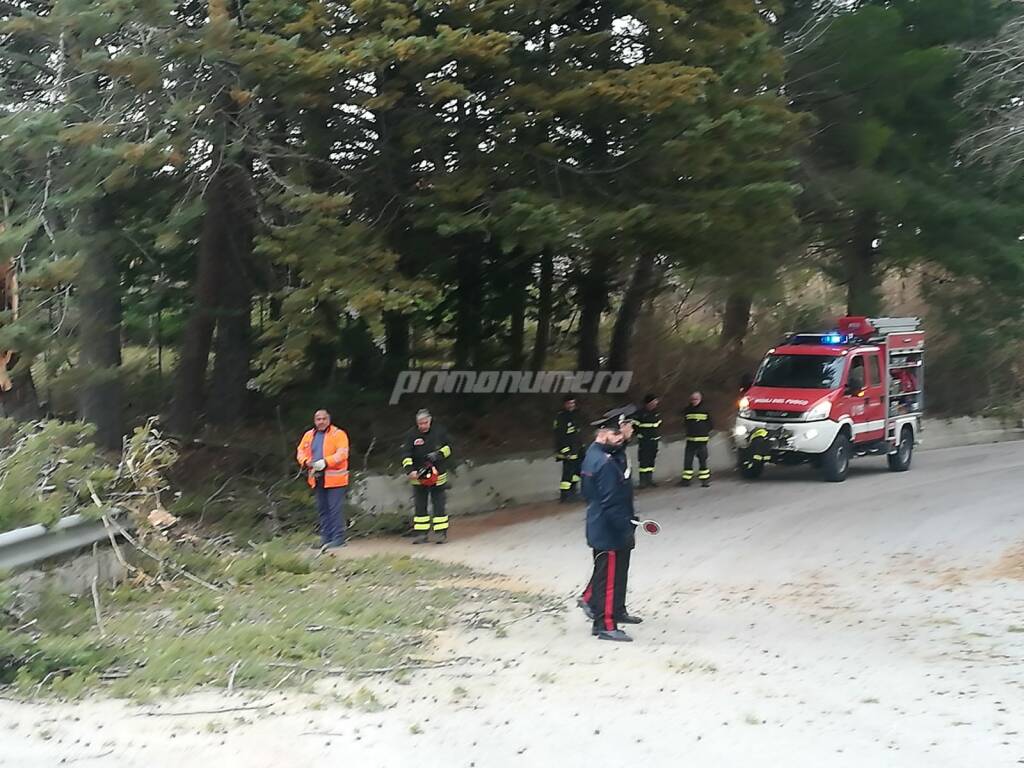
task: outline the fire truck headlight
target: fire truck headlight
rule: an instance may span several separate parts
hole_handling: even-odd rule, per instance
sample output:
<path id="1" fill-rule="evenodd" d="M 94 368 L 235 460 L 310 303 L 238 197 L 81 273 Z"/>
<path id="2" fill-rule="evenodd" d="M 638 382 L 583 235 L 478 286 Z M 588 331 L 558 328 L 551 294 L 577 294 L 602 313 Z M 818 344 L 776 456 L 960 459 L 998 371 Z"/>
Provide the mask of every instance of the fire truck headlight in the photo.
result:
<path id="1" fill-rule="evenodd" d="M 738 402 L 738 416 L 745 418 L 752 418 L 753 413 L 749 406 L 750 406 L 749 399 L 746 397 L 742 397 Z"/>
<path id="2" fill-rule="evenodd" d="M 831 401 L 826 400 L 819 403 L 807 411 L 804 417 L 804 421 L 819 421 L 828 419 L 831 413 L 832 404 Z"/>

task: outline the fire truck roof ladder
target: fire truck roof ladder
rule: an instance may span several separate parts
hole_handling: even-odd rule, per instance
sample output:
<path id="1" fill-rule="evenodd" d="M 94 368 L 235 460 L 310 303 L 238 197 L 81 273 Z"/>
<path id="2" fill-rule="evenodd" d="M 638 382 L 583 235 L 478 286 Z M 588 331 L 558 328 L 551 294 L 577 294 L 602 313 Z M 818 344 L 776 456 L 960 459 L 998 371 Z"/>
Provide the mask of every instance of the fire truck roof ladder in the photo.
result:
<path id="1" fill-rule="evenodd" d="M 868 321 L 879 335 L 887 335 L 895 333 L 902 333 L 915 332 L 921 330 L 921 322 L 919 318 L 915 317 L 885 317 L 881 318 L 868 318 Z"/>

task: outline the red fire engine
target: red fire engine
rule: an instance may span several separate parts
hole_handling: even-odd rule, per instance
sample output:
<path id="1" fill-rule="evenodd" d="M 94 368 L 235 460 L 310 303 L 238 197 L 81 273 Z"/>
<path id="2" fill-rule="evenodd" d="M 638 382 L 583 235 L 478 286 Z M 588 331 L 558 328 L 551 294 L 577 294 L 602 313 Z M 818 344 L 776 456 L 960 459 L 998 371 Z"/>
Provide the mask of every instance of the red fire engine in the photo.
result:
<path id="1" fill-rule="evenodd" d="M 924 400 L 924 335 L 918 318 L 887 318 L 843 317 L 832 332 L 793 335 L 765 356 L 749 389 L 741 399 L 733 436 L 741 474 L 750 480 L 761 476 L 766 463 L 791 464 L 809 462 L 822 469 L 826 481 L 839 482 L 845 479 L 852 456 L 886 454 L 891 471 L 906 471 L 911 467 L 913 449 L 919 438 Z"/>

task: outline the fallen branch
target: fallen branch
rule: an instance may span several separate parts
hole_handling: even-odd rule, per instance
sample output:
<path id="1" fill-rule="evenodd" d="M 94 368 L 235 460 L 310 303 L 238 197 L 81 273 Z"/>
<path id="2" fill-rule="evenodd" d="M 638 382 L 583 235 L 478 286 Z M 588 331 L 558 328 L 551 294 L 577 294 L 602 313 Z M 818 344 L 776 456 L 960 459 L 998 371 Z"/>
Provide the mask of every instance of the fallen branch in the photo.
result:
<path id="1" fill-rule="evenodd" d="M 476 661 L 470 657 L 461 657 L 445 661 L 410 663 L 405 663 L 386 667 L 366 669 L 339 667 L 315 667 L 299 664 L 280 662 L 270 663 L 268 667 L 290 669 L 303 672 L 305 674 L 316 673 L 326 676 L 332 676 L 351 675 L 355 677 L 360 677 L 394 672 L 433 669 L 452 666 L 462 663 Z"/>
<path id="2" fill-rule="evenodd" d="M 264 710 L 273 706 L 272 702 L 267 704 L 233 707 L 210 710 L 200 710 L 181 712 L 144 712 L 138 713 L 134 716 L 161 717 L 173 717 L 203 715 L 213 715 L 241 711 Z"/>
<path id="3" fill-rule="evenodd" d="M 44 677 L 36 687 L 33 696 L 33 698 L 37 697 L 41 690 L 52 677 L 73 671 L 69 668 L 61 668 L 63 669 L 54 670 L 46 674 Z"/>
<path id="4" fill-rule="evenodd" d="M 119 534 L 140 552 L 154 560 L 162 567 L 168 567 L 187 579 L 212 591 L 217 592 L 221 592 L 222 588 L 212 584 L 196 576 L 172 561 L 168 561 L 153 553 L 146 548 L 137 541 L 121 526 L 115 521 L 111 519 L 111 525 L 115 526 Z"/>
<path id="5" fill-rule="evenodd" d="M 167 561 L 147 549 L 133 537 L 115 520 L 105 513 L 103 505 L 90 481 L 87 479 L 86 483 L 94 504 L 102 511 L 102 519 L 112 545 L 121 564 L 131 572 L 139 570 L 128 565 L 118 548 L 113 533 L 112 528 L 141 553 L 156 561 L 161 567 L 168 566 L 174 571 L 197 584 L 219 593 L 221 588 L 199 578 L 171 561 Z"/>
<path id="6" fill-rule="evenodd" d="M 106 639 L 106 633 L 104 629 L 100 606 L 98 590 L 97 586 L 98 582 L 98 576 L 94 575 L 91 582 L 91 591 L 95 614 L 97 629 L 101 638 Z"/>
<path id="7" fill-rule="evenodd" d="M 295 674 L 296 670 L 291 670 L 274 686 L 273 690 L 280 688 L 286 682 Z"/>
<path id="8" fill-rule="evenodd" d="M 92 755 L 68 758 L 62 761 L 66 764 L 76 762 L 98 759 L 111 755 L 115 751 L 112 749 L 108 749 L 107 751 Z"/>
<path id="9" fill-rule="evenodd" d="M 442 668 L 457 665 L 463 663 L 475 661 L 475 659 L 468 657 L 461 657 L 447 661 L 429 662 L 414 664 L 402 664 L 389 667 L 361 670 L 355 672 L 355 676 L 366 676 L 378 674 L 386 674 L 392 672 Z"/>
<path id="10" fill-rule="evenodd" d="M 230 694 L 233 692 L 235 677 L 243 662 L 242 660 L 237 660 L 230 670 L 227 686 L 227 693 Z"/>
<path id="11" fill-rule="evenodd" d="M 101 511 L 102 520 L 109 540 L 116 557 L 127 573 L 134 573 L 136 569 L 127 563 L 118 545 L 109 519 L 104 510 L 103 505 L 96 492 L 90 480 L 86 480 L 86 484 L 93 502 L 96 507 Z"/>

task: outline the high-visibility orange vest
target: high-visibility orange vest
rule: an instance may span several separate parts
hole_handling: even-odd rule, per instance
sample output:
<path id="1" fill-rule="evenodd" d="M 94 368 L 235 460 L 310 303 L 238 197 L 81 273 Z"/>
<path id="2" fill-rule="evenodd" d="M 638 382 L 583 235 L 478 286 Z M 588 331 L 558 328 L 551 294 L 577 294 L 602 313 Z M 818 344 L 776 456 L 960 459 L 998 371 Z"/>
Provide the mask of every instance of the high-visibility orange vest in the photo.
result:
<path id="1" fill-rule="evenodd" d="M 323 452 L 327 466 L 324 472 L 324 488 L 346 487 L 349 482 L 348 460 L 349 456 L 349 439 L 345 431 L 332 425 L 327 430 L 324 437 Z M 305 433 L 299 444 L 296 456 L 298 463 L 302 466 L 312 462 L 312 443 L 316 430 L 312 429 Z M 308 483 L 311 488 L 315 487 L 316 481 L 314 469 L 309 468 L 308 475 Z"/>

